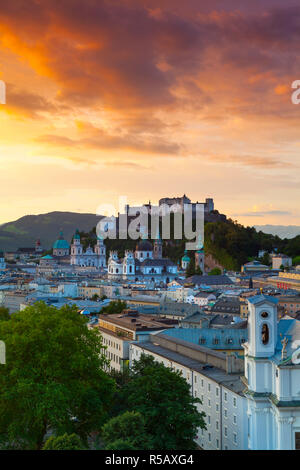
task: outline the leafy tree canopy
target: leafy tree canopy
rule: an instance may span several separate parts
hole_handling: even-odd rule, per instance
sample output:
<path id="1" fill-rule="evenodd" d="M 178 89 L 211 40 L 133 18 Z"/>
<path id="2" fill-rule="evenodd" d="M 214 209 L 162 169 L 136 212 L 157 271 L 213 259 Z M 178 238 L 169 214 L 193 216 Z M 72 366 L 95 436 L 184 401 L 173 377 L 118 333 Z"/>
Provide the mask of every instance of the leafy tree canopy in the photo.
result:
<path id="1" fill-rule="evenodd" d="M 119 300 L 109 302 L 109 305 L 106 306 L 101 309 L 100 313 L 103 314 L 110 314 L 121 313 L 125 308 L 126 310 L 127 306 L 126 302 Z"/>
<path id="2" fill-rule="evenodd" d="M 133 411 L 131 412 L 127 411 L 113 418 L 103 426 L 102 435 L 103 439 L 106 444 L 106 449 L 112 449 L 111 445 L 117 450 L 116 443 L 125 442 L 130 444 L 134 449 L 138 450 L 151 449 L 151 436 L 148 435 L 146 431 L 146 425 L 144 417 L 140 413 Z"/>
<path id="3" fill-rule="evenodd" d="M 114 381 L 102 370 L 106 364 L 105 356 L 101 354 L 102 342 L 100 333 L 95 329 L 88 329 L 86 319 L 77 313 L 77 306 L 65 306 L 60 309 L 38 302 L 20 312 L 12 314 L 10 321 L 0 321 L 0 337 L 6 344 L 6 365 L 1 369 L 0 380 L 0 443 L 11 443 L 12 448 L 18 446 L 24 449 L 42 449 L 45 433 L 50 430 L 57 435 L 75 432 L 85 443 L 89 433 L 95 429 L 99 429 L 106 418 L 109 405 L 114 392 Z"/>
<path id="4" fill-rule="evenodd" d="M 79 437 L 75 434 L 69 434 L 65 433 L 64 435 L 56 437 L 52 436 L 46 441 L 44 447 L 43 445 L 43 450 L 87 450 L 87 449 L 82 442 Z"/>
<path id="5" fill-rule="evenodd" d="M 4 307 L 0 307 L 0 321 L 5 321 L 10 320 L 10 318 L 9 309 Z"/>
<path id="6" fill-rule="evenodd" d="M 212 275 L 221 275 L 222 273 L 221 269 L 217 267 L 215 268 L 214 268 L 207 274 Z"/>
<path id="7" fill-rule="evenodd" d="M 194 440 L 197 434 L 197 429 L 205 427 L 204 414 L 197 409 L 197 404 L 202 402 L 190 394 L 190 386 L 179 373 L 157 362 L 150 356 L 142 355 L 140 361 L 134 363 L 130 379 L 117 394 L 117 399 L 121 414 L 125 411 L 135 411 L 141 414 L 145 420 L 145 431 L 151 438 L 153 448 L 164 450 L 195 449 Z"/>

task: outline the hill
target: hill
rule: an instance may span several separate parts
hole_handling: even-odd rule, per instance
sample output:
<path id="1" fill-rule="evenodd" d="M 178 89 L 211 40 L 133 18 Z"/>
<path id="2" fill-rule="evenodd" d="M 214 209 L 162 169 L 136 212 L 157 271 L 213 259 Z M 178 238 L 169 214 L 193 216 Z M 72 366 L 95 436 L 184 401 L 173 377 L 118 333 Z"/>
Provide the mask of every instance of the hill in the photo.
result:
<path id="1" fill-rule="evenodd" d="M 62 212 L 57 211 L 38 215 L 27 215 L 15 221 L 4 224 L 0 226 L 0 250 L 13 251 L 20 247 L 29 247 L 34 246 L 36 239 L 40 239 L 43 247 L 49 249 L 57 238 L 60 230 L 63 230 L 64 236 L 70 242 L 76 228 L 81 231 L 88 232 L 97 225 L 102 216 L 97 216 L 94 214 L 84 213 Z"/>
<path id="2" fill-rule="evenodd" d="M 281 225 L 257 225 L 255 227 L 257 231 L 261 231 L 267 234 L 277 235 L 281 238 L 285 238 L 290 239 L 300 235 L 300 226 L 291 225 L 287 226 Z"/>

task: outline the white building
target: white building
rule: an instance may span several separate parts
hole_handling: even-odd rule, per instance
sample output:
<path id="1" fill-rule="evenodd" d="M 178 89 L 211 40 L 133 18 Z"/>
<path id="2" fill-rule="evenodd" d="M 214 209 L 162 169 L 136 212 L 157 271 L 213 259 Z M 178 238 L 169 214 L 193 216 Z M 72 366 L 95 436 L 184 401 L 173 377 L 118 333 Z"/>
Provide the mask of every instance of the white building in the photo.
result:
<path id="1" fill-rule="evenodd" d="M 95 267 L 100 269 L 106 267 L 106 249 L 102 238 L 97 237 L 97 242 L 94 248 L 94 250 L 89 246 L 84 253 L 80 238 L 79 232 L 77 229 L 73 238 L 73 242 L 71 246 L 71 256 L 70 261 L 71 265 L 75 266 L 86 267 Z"/>
<path id="2" fill-rule="evenodd" d="M 245 374 L 247 382 L 247 389 L 245 393 L 247 399 L 248 443 L 249 449 L 275 449 L 279 450 L 288 449 L 300 449 L 300 362 L 297 350 L 300 345 L 300 322 L 296 320 L 286 317 L 277 322 L 277 299 L 260 295 L 249 299 L 249 336 L 248 343 L 245 343 Z"/>
<path id="3" fill-rule="evenodd" d="M 200 430 L 196 441 L 202 449 L 216 449 L 287 450 L 300 449 L 300 322 L 287 316 L 277 322 L 277 299 L 269 296 L 258 295 L 248 299 L 249 309 L 248 342 L 244 343 L 245 355 L 243 360 L 233 355 L 226 356 L 216 351 L 161 334 L 150 335 L 150 341 L 143 343 L 131 343 L 129 347 L 130 363 L 140 358 L 141 354 L 152 355 L 157 361 L 162 362 L 168 367 L 181 371 L 191 387 L 191 393 L 202 400 L 198 410 L 205 411 L 207 430 Z"/>
<path id="4" fill-rule="evenodd" d="M 7 269 L 6 268 L 6 264 L 5 261 L 4 254 L 1 250 L 0 253 L 0 271 L 3 270 Z"/>
<path id="5" fill-rule="evenodd" d="M 176 265 L 173 262 L 166 258 L 162 258 L 162 245 L 159 237 L 154 243 L 154 248 L 148 240 L 143 240 L 139 242 L 134 252 L 129 250 L 126 251 L 123 259 L 119 259 L 117 251 L 111 251 L 108 262 L 108 279 L 115 280 L 126 279 L 138 281 L 140 280 L 154 282 L 162 282 L 167 283 L 176 278 L 178 270 Z"/>
<path id="6" fill-rule="evenodd" d="M 281 266 L 285 267 L 284 268 L 293 266 L 292 265 L 292 258 L 288 256 L 284 255 L 276 255 L 272 257 L 272 269 L 281 269 Z"/>

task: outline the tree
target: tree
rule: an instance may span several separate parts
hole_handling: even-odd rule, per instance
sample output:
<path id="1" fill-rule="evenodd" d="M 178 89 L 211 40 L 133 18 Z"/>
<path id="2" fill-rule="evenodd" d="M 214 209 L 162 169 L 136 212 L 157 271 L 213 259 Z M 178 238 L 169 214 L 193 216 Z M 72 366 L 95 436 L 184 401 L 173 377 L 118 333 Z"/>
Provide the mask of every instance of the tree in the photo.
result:
<path id="1" fill-rule="evenodd" d="M 139 450 L 128 440 L 119 439 L 115 441 L 106 446 L 106 450 Z"/>
<path id="2" fill-rule="evenodd" d="M 85 443 L 90 432 L 101 427 L 107 418 L 110 402 L 114 393 L 114 381 L 102 370 L 107 363 L 105 356 L 101 353 L 102 343 L 101 335 L 97 329 L 88 329 L 86 319 L 77 313 L 77 306 L 65 306 L 60 309 L 38 302 L 20 312 L 12 314 L 10 321 L 0 321 L 0 338 L 6 343 L 6 366 L 1 370 L 0 379 L 0 442 L 10 442 L 12 447 L 20 446 L 26 449 L 42 449 L 45 434 L 50 430 L 57 435 L 76 432 Z"/>
<path id="3" fill-rule="evenodd" d="M 117 396 L 120 412 L 129 411 L 136 411 L 144 417 L 146 433 L 151 437 L 153 449 L 170 450 L 195 449 L 194 441 L 196 437 L 198 428 L 205 428 L 204 414 L 198 411 L 196 405 L 202 402 L 197 398 L 193 397 L 190 392 L 190 386 L 178 372 L 166 367 L 162 364 L 154 361 L 153 357 L 142 355 L 139 362 L 134 361 L 130 380 L 123 386 Z"/>
<path id="4" fill-rule="evenodd" d="M 9 309 L 4 307 L 0 307 L 0 321 L 5 321 L 10 320 L 10 318 Z"/>
<path id="5" fill-rule="evenodd" d="M 65 433 L 64 435 L 56 437 L 52 436 L 46 441 L 44 447 L 43 445 L 43 450 L 87 450 L 87 449 L 82 442 L 79 437 L 75 434 L 69 434 Z"/>
<path id="6" fill-rule="evenodd" d="M 187 278 L 192 276 L 195 275 L 195 260 L 193 256 L 192 256 L 185 273 L 186 277 Z"/>
<path id="7" fill-rule="evenodd" d="M 261 259 L 261 263 L 268 266 L 270 265 L 270 256 L 268 252 L 266 252 Z"/>
<path id="8" fill-rule="evenodd" d="M 213 268 L 208 274 L 209 275 L 221 275 L 222 273 L 221 269 L 217 267 Z"/>
<path id="9" fill-rule="evenodd" d="M 91 298 L 92 301 L 97 301 L 99 298 L 98 294 L 94 294 Z"/>
<path id="10" fill-rule="evenodd" d="M 106 449 L 119 450 L 115 443 L 125 442 L 130 445 L 136 450 L 151 449 L 151 436 L 146 433 L 146 425 L 144 417 L 139 412 L 131 411 L 126 411 L 125 413 L 113 418 L 104 425 L 102 431 L 102 437 L 106 445 Z"/>
<path id="11" fill-rule="evenodd" d="M 121 313 L 125 308 L 126 310 L 127 306 L 126 302 L 119 300 L 115 300 L 117 301 L 112 301 L 106 306 L 101 309 L 100 313 L 103 314 L 110 314 Z"/>
<path id="12" fill-rule="evenodd" d="M 295 266 L 300 265 L 300 256 L 297 256 L 293 258 L 293 265 Z"/>
<path id="13" fill-rule="evenodd" d="M 195 270 L 195 274 L 198 275 L 203 275 L 203 273 L 200 267 L 198 265 Z"/>

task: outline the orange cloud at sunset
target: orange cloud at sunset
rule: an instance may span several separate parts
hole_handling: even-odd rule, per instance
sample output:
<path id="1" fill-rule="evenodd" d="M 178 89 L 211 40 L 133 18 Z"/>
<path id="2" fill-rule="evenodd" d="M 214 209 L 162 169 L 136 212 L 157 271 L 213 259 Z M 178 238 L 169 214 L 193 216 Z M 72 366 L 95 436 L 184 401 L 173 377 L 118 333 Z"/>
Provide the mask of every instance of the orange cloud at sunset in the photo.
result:
<path id="1" fill-rule="evenodd" d="M 28 214 L 59 210 L 94 212 L 100 203 L 114 200 L 126 194 L 130 202 L 141 202 L 184 193 L 196 201 L 212 196 L 219 210 L 247 224 L 264 223 L 300 225 L 299 202 L 299 149 L 300 107 L 291 103 L 291 83 L 300 77 L 299 57 L 300 7 L 296 1 L 263 0 L 250 2 L 222 1 L 136 0 L 117 1 L 71 0 L 17 0 L 0 5 L 0 77 L 7 85 L 6 105 L 0 105 L 0 172 L 1 204 L 0 223 Z M 255 216 L 254 206 L 261 207 Z"/>

